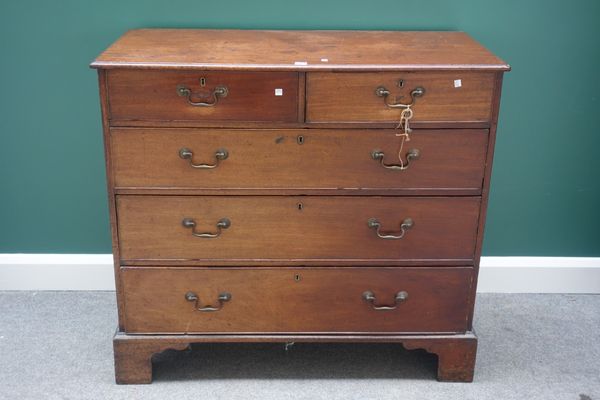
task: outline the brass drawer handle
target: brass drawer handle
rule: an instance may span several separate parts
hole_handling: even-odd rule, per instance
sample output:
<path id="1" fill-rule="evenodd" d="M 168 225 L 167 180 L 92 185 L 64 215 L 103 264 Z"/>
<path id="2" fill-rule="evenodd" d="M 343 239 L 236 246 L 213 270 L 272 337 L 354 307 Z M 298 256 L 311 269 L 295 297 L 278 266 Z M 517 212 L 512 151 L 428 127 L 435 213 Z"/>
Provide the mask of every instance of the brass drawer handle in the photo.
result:
<path id="1" fill-rule="evenodd" d="M 368 221 L 368 228 L 376 229 L 376 233 L 379 238 L 384 239 L 402 239 L 408 229 L 412 228 L 415 222 L 411 218 L 407 218 L 403 220 L 400 226 L 401 232 L 397 235 L 390 233 L 383 233 L 380 231 L 381 225 L 379 221 L 375 218 L 370 218 Z"/>
<path id="2" fill-rule="evenodd" d="M 228 88 L 225 86 L 217 86 L 211 94 L 212 100 L 211 102 L 195 102 L 191 99 L 198 96 L 194 94 L 191 89 L 183 85 L 177 85 L 177 94 L 181 97 L 186 97 L 188 104 L 193 106 L 206 107 L 211 107 L 215 106 L 218 102 L 219 98 L 225 98 L 228 94 Z"/>
<path id="3" fill-rule="evenodd" d="M 203 307 L 200 307 L 200 301 L 199 296 L 195 293 L 190 291 L 185 294 L 185 299 L 190 302 L 194 302 L 195 303 L 194 307 L 196 311 L 205 312 L 211 312 L 220 311 L 223 307 L 225 302 L 230 301 L 232 297 L 230 293 L 226 292 L 220 293 L 217 299 L 218 301 L 218 306 L 207 305 Z"/>
<path id="4" fill-rule="evenodd" d="M 420 151 L 417 149 L 410 149 L 406 154 L 406 162 L 399 164 L 386 164 L 384 161 L 385 153 L 380 150 L 372 150 L 371 155 L 372 159 L 376 161 L 380 161 L 381 166 L 388 169 L 395 170 L 404 170 L 408 169 L 411 161 L 420 158 Z"/>
<path id="5" fill-rule="evenodd" d="M 221 235 L 223 229 L 228 229 L 231 225 L 231 221 L 227 218 L 223 218 L 218 221 L 216 225 L 217 229 L 217 233 L 212 233 L 208 232 L 204 233 L 197 232 L 195 228 L 196 224 L 195 220 L 191 218 L 184 218 L 182 221 L 182 225 L 186 228 L 192 228 L 192 235 L 196 237 L 205 238 L 215 238 Z"/>
<path id="6" fill-rule="evenodd" d="M 388 99 L 391 93 L 389 90 L 382 86 L 379 86 L 375 91 L 376 96 L 383 97 L 385 105 L 390 108 L 409 108 L 415 103 L 415 99 L 424 95 L 425 91 L 424 87 L 418 87 L 414 89 L 410 93 L 411 100 L 409 104 L 398 103 L 390 103 Z"/>
<path id="7" fill-rule="evenodd" d="M 398 304 L 405 301 L 408 297 L 408 293 L 405 291 L 401 291 L 397 293 L 395 297 L 395 301 L 394 305 L 377 305 L 376 302 L 377 301 L 374 293 L 370 291 L 365 291 L 362 295 L 363 299 L 368 303 L 370 303 L 373 309 L 379 311 L 384 311 L 393 310 L 397 308 Z"/>
<path id="8" fill-rule="evenodd" d="M 228 158 L 228 151 L 225 149 L 219 149 L 215 152 L 215 156 L 216 162 L 213 164 L 195 164 L 193 161 L 193 153 L 190 149 L 186 148 L 181 148 L 179 151 L 180 158 L 188 160 L 191 167 L 199 169 L 212 169 L 218 166 L 220 161 Z"/>

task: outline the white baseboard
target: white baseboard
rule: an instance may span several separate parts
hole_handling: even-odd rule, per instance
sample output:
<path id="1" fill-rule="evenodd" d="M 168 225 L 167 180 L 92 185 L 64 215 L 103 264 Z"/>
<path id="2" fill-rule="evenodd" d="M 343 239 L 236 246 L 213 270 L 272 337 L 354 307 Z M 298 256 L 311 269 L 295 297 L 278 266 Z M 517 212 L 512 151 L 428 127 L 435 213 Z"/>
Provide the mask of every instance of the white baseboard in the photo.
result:
<path id="1" fill-rule="evenodd" d="M 478 292 L 499 293 L 600 293 L 600 257 L 482 257 L 479 277 Z M 114 290 L 114 281 L 111 254 L 0 254 L 0 290 Z"/>
<path id="2" fill-rule="evenodd" d="M 600 257 L 481 257 L 478 285 L 478 292 L 509 293 L 588 293 L 600 294 Z"/>
<path id="3" fill-rule="evenodd" d="M 113 267 L 113 254 L 0 254 L 0 290 L 115 290 Z"/>

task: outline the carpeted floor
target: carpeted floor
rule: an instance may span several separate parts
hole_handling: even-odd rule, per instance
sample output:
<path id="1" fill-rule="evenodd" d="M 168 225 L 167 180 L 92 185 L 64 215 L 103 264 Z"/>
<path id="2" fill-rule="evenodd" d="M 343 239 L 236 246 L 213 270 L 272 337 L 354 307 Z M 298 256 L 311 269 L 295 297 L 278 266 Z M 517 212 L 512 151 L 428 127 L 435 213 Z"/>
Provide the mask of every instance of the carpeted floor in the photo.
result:
<path id="1" fill-rule="evenodd" d="M 0 399 L 159 399 L 163 400 L 262 399 L 369 399 L 378 400 L 437 399 L 600 400 L 600 295 L 479 295 L 476 310 L 476 330 L 480 339 L 474 384 L 439 383 L 435 380 L 436 358 L 422 351 L 405 351 L 399 345 L 373 344 L 297 344 L 286 351 L 282 344 L 231 344 L 195 345 L 192 351 L 180 352 L 168 351 L 158 356 L 155 363 L 153 385 L 114 385 L 111 337 L 116 325 L 114 293 L 108 292 L 0 292 Z"/>

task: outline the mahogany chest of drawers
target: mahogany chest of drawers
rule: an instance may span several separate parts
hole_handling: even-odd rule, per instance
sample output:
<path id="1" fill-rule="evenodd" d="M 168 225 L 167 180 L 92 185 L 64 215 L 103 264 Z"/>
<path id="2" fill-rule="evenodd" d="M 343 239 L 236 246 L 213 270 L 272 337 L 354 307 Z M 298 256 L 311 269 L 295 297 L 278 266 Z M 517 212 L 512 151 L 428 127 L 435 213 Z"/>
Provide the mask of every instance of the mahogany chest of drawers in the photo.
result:
<path id="1" fill-rule="evenodd" d="M 472 381 L 477 340 L 471 327 L 503 73 L 510 67 L 461 32 L 255 31 L 215 30 L 137 30 L 128 32 L 92 63 L 99 76 L 119 318 L 119 328 L 113 340 L 117 383 L 144 383 L 152 381 L 151 355 L 166 349 L 183 349 L 196 342 L 396 342 L 409 349 L 422 348 L 439 356 L 439 380 Z"/>

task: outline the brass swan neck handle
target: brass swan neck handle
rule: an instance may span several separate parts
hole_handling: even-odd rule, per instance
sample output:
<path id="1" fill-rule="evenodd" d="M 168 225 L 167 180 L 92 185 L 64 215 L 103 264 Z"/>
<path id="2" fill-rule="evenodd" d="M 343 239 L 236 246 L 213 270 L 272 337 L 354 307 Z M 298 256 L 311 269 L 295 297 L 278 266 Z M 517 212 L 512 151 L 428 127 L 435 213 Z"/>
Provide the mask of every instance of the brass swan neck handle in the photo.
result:
<path id="1" fill-rule="evenodd" d="M 417 87 L 410 92 L 410 102 L 406 103 L 390 102 L 389 98 L 391 93 L 388 89 L 383 86 L 381 86 L 375 89 L 375 95 L 379 97 L 383 97 L 384 103 L 387 107 L 392 108 L 410 108 L 415 102 L 416 98 L 421 97 L 425 94 L 425 89 L 422 87 Z"/>

